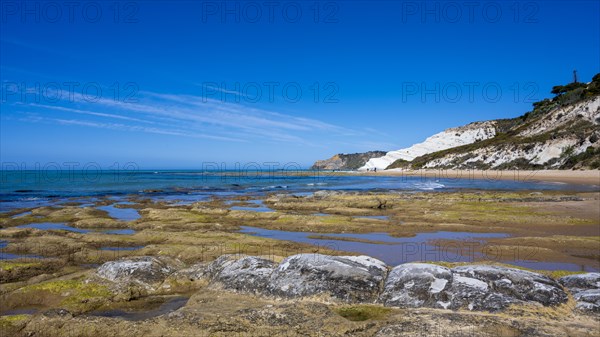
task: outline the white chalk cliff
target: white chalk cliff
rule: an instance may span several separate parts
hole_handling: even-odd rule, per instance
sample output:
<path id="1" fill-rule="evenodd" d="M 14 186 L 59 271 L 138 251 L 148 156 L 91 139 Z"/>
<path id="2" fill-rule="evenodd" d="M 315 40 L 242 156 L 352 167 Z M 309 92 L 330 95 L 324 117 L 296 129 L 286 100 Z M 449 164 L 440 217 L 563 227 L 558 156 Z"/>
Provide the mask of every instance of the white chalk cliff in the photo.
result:
<path id="1" fill-rule="evenodd" d="M 484 146 L 468 152 L 449 153 L 429 161 L 422 167 L 427 168 L 466 168 L 475 164 L 481 167 L 498 168 L 506 164 L 519 160 L 534 165 L 541 165 L 547 168 L 559 168 L 572 157 L 586 152 L 588 148 L 592 148 L 597 154 L 600 144 L 600 95 L 584 101 L 553 109 L 545 115 L 526 125 L 515 130 L 516 134 L 512 137 L 512 141 Z"/>
<path id="2" fill-rule="evenodd" d="M 519 117 L 472 123 L 464 126 L 447 129 L 428 138 L 422 142 L 403 149 L 388 152 L 379 158 L 374 152 L 369 156 L 359 156 L 364 159 L 371 158 L 357 170 L 412 169 L 496 169 L 501 170 L 524 169 L 600 169 L 600 72 L 588 83 L 575 82 L 562 86 L 555 86 L 552 91 L 556 96 L 550 99 L 545 99 L 534 103 L 532 110 Z M 354 161 L 357 167 L 363 163 Z"/>
<path id="3" fill-rule="evenodd" d="M 376 168 L 379 170 L 383 170 L 399 159 L 410 161 L 422 155 L 472 143 L 494 137 L 496 134 L 495 121 L 486 121 L 484 122 L 475 122 L 461 127 L 451 128 L 447 129 L 428 138 L 424 142 L 413 145 L 407 148 L 388 152 L 385 156 L 371 159 L 363 166 L 358 170 L 364 170 Z"/>

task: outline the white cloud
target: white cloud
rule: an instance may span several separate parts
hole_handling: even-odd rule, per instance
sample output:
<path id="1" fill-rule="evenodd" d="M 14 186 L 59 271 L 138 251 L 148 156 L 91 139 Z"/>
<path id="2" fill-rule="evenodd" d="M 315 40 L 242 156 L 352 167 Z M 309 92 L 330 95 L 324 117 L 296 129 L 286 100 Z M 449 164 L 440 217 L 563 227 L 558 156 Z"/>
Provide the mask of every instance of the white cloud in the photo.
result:
<path id="1" fill-rule="evenodd" d="M 24 105 L 43 111 L 56 111 L 66 113 L 67 117 L 53 113 L 49 118 L 29 117 L 28 122 L 48 122 L 66 125 L 73 125 L 131 132 L 141 132 L 177 136 L 236 142 L 245 141 L 258 141 L 270 143 L 290 143 L 298 145 L 324 148 L 339 144 L 357 148 L 357 151 L 387 148 L 394 148 L 389 144 L 364 141 L 364 137 L 370 137 L 374 134 L 346 128 L 310 118 L 293 116 L 288 114 L 245 106 L 246 105 L 203 98 L 198 96 L 181 94 L 168 94 L 144 91 L 139 93 L 138 101 L 129 103 L 111 99 L 101 98 L 91 101 L 79 93 L 58 92 L 50 93 L 53 97 L 59 97 L 63 99 L 53 105 L 30 103 Z M 70 113 L 89 117 L 89 119 L 79 118 L 68 118 Z"/>

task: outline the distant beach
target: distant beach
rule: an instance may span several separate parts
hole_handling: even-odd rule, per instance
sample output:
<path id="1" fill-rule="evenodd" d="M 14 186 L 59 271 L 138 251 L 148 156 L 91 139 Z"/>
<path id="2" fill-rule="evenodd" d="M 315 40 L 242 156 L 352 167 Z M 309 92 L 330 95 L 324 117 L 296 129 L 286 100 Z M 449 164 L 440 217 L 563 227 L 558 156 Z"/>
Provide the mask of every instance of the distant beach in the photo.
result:
<path id="1" fill-rule="evenodd" d="M 507 170 L 503 171 L 489 170 L 405 170 L 394 169 L 374 172 L 360 172 L 361 175 L 374 176 L 397 176 L 439 178 L 448 179 L 476 179 L 499 180 L 510 180 L 526 182 L 556 182 L 572 184 L 600 185 L 600 170 L 535 170 L 531 171 L 519 170 Z"/>

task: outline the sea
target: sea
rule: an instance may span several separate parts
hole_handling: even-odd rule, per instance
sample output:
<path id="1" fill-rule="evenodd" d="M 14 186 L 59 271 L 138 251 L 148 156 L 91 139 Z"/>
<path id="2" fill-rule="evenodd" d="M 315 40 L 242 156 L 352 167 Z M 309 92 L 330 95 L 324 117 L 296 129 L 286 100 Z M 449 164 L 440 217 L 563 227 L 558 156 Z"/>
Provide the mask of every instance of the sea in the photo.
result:
<path id="1" fill-rule="evenodd" d="M 437 177 L 413 176 L 373 176 L 359 175 L 352 172 L 342 172 L 299 170 L 293 172 L 275 171 L 235 171 L 159 170 L 120 171 L 60 170 L 22 170 L 18 171 L 2 170 L 0 174 L 0 212 L 7 212 L 19 209 L 55 205 L 74 202 L 87 203 L 94 198 L 103 197 L 122 198 L 126 196 L 133 196 L 182 205 L 209 199 L 213 197 L 224 197 L 240 195 L 250 195 L 259 196 L 275 192 L 309 195 L 320 190 L 359 191 L 434 191 L 438 192 L 474 189 L 481 190 L 533 190 L 598 191 L 600 187 L 596 185 L 569 184 L 552 182 L 531 181 L 532 173 L 505 171 L 507 178 L 499 179 L 498 172 L 486 177 L 464 176 L 450 176 L 440 173 Z"/>

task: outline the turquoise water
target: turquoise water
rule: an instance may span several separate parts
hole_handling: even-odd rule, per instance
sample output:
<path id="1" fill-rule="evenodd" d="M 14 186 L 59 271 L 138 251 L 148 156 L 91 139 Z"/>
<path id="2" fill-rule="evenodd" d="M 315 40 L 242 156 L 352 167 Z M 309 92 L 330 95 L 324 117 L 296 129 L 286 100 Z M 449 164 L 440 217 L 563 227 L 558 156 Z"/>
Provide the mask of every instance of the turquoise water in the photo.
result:
<path id="1" fill-rule="evenodd" d="M 572 190 L 585 191 L 598 190 L 599 186 L 576 185 L 523 181 L 524 174 L 517 180 L 482 179 L 407 177 L 340 176 L 334 173 L 314 172 L 306 171 L 307 176 L 287 175 L 284 171 L 277 174 L 254 172 L 239 173 L 234 171 L 220 172 L 184 171 L 146 171 L 128 172 L 106 171 L 74 171 L 70 172 L 52 171 L 0 171 L 0 211 L 5 212 L 16 209 L 60 204 L 66 202 L 78 202 L 89 205 L 91 198 L 110 196 L 121 202 L 125 195 L 132 195 L 157 201 L 183 205 L 208 199 L 213 196 L 227 196 L 284 191 L 298 195 L 308 195 L 317 190 L 335 190 L 358 191 L 364 190 L 383 191 L 450 191 L 458 189 L 538 190 Z M 506 173 L 514 178 L 514 171 Z"/>

